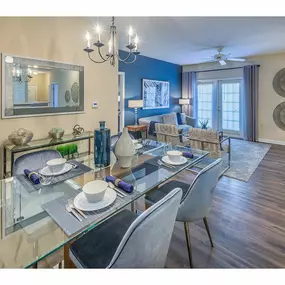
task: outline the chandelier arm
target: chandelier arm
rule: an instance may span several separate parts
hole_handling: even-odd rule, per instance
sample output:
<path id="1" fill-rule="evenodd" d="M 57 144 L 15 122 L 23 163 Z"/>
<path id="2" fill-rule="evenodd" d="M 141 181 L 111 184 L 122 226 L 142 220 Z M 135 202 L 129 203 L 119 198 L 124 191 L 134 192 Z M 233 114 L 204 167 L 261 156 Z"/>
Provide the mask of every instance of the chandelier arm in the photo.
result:
<path id="1" fill-rule="evenodd" d="M 94 60 L 90 57 L 90 53 L 88 53 L 88 55 L 89 59 L 95 63 L 103 63 L 107 60 L 100 61 L 96 61 Z"/>
<path id="2" fill-rule="evenodd" d="M 106 59 L 102 56 L 100 47 L 98 47 L 98 52 L 103 61 L 104 62 L 108 61 L 110 58 L 110 54 L 109 56 L 108 54 Z"/>
<path id="3" fill-rule="evenodd" d="M 117 57 L 119 61 L 123 62 L 127 61 L 130 57 L 132 53 L 130 49 L 128 56 L 124 59 L 120 58 L 118 51 L 117 53 Z"/>
<path id="4" fill-rule="evenodd" d="M 135 62 L 136 60 L 136 55 L 134 55 L 134 59 L 131 61 L 121 61 L 126 64 L 131 64 Z"/>

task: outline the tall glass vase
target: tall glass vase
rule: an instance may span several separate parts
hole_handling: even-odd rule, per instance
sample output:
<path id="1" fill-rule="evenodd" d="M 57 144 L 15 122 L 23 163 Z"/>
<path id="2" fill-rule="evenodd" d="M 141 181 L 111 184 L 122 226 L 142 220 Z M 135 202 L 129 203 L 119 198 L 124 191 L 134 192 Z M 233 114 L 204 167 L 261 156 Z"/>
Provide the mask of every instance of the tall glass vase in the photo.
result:
<path id="1" fill-rule="evenodd" d="M 106 128 L 105 125 L 105 121 L 100 121 L 100 127 L 99 129 L 95 129 L 94 134 L 94 158 L 95 164 L 103 164 L 105 167 L 110 165 L 110 129 Z"/>

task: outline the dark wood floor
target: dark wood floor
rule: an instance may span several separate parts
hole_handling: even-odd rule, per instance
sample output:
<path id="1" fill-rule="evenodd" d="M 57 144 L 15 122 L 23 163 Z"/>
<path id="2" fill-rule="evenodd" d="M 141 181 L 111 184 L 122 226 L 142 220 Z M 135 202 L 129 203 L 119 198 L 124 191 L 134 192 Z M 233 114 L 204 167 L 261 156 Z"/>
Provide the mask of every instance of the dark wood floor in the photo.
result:
<path id="1" fill-rule="evenodd" d="M 285 267 L 285 153 L 285 146 L 279 146 L 273 145 L 247 183 L 226 177 L 222 177 L 217 186 L 212 209 L 208 218 L 208 221 L 215 247 L 212 249 L 202 220 L 194 224 L 190 224 L 190 231 L 194 266 L 197 268 L 274 268 Z M 183 223 L 176 223 L 167 260 L 167 268 L 174 268 L 189 267 L 188 258 Z M 193 179 L 189 173 L 182 178 L 189 181 Z"/>

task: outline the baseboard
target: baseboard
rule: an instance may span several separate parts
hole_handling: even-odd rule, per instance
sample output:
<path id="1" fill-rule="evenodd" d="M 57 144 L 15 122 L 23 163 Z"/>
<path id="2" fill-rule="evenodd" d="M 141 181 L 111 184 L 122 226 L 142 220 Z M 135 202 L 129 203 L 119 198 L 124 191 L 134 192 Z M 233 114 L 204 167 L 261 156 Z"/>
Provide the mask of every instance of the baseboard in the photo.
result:
<path id="1" fill-rule="evenodd" d="M 285 141 L 281 141 L 271 140 L 259 138 L 258 141 L 259 142 L 267 143 L 271 144 L 284 145 L 285 145 Z"/>

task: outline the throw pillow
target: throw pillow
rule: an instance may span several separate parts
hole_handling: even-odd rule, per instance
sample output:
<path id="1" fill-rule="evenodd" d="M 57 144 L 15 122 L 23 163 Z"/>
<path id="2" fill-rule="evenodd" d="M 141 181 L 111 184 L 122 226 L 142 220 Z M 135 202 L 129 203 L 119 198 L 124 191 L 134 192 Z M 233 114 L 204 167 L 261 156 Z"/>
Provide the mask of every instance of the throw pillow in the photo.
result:
<path id="1" fill-rule="evenodd" d="M 163 124 L 175 125 L 179 124 L 177 122 L 177 117 L 176 113 L 172 113 L 168 114 L 165 114 L 161 117 L 163 117 Z"/>
<path id="2" fill-rule="evenodd" d="M 182 125 L 185 125 L 186 123 L 186 114 L 185 113 L 181 113 Z"/>
<path id="3" fill-rule="evenodd" d="M 182 125 L 183 124 L 182 121 L 182 116 L 181 115 L 183 114 L 179 113 L 176 113 L 177 117 L 177 119 L 178 125 Z"/>

